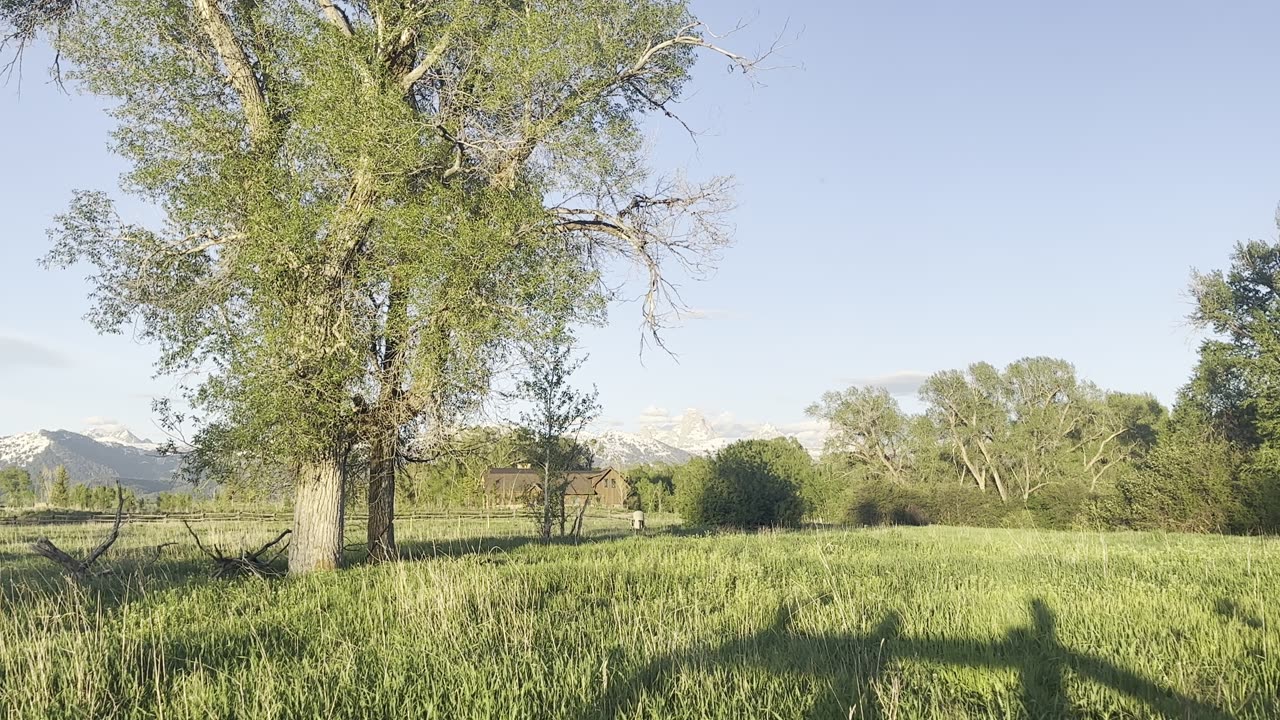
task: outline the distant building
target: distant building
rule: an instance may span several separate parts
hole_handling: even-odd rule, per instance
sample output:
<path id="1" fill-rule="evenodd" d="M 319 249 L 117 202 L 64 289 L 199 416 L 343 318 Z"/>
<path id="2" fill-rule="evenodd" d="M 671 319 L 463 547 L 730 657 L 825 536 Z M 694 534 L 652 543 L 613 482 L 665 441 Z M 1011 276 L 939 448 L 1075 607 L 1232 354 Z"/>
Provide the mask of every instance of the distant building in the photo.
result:
<path id="1" fill-rule="evenodd" d="M 614 506 L 624 506 L 631 488 L 619 471 L 611 467 L 582 471 L 571 471 L 567 473 L 568 487 L 566 493 L 567 502 L 571 505 L 581 504 L 589 499 L 591 505 Z M 485 476 L 485 490 L 491 500 L 500 504 L 520 504 L 540 495 L 542 488 L 542 473 L 539 469 L 523 468 L 490 468 Z"/>

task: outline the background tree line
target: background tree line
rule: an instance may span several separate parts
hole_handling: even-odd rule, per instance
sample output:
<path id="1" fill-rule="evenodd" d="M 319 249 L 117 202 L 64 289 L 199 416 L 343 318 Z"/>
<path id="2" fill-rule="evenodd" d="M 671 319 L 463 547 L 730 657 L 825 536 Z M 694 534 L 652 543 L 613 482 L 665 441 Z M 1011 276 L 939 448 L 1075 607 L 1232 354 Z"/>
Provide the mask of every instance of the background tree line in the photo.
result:
<path id="1" fill-rule="evenodd" d="M 65 466 L 60 465 L 54 468 L 43 468 L 34 476 L 25 468 L 11 467 L 0 469 L 0 505 L 9 508 L 29 508 L 41 504 L 51 508 L 103 511 L 115 511 L 117 501 L 115 486 L 102 485 L 94 486 L 74 482 Z M 191 497 L 180 493 L 162 493 L 149 500 L 129 488 L 121 488 L 125 512 L 132 512 L 174 503 L 168 498 Z"/>
<path id="2" fill-rule="evenodd" d="M 855 387 L 827 393 L 806 412 L 830 425 L 823 456 L 816 464 L 784 441 L 748 441 L 731 445 L 710 459 L 697 459 L 684 466 L 639 468 L 630 474 L 646 507 L 676 507 L 689 521 L 742 526 L 795 523 L 803 512 L 818 520 L 867 524 L 939 522 L 956 525 L 1115 528 L 1244 533 L 1276 532 L 1280 523 L 1280 246 L 1255 241 L 1236 245 L 1229 270 L 1194 274 L 1190 288 L 1196 304 L 1191 320 L 1210 333 L 1189 382 L 1180 391 L 1171 411 L 1150 395 L 1108 391 L 1080 378 L 1069 361 L 1045 357 L 1022 358 L 1001 369 L 984 362 L 931 375 L 918 390 L 923 411 L 908 414 L 885 387 Z"/>

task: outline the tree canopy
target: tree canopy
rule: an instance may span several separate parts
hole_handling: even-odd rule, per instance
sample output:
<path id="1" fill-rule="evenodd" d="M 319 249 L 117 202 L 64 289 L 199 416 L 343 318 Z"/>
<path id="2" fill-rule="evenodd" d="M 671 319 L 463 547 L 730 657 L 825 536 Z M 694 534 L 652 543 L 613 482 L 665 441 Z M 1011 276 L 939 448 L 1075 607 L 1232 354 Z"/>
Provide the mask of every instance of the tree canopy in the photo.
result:
<path id="1" fill-rule="evenodd" d="M 559 0 L 517 5 L 504 2 L 228 2 L 216 0 L 87 0 L 62 8 L 6 3 L 0 11 L 18 33 L 53 23 L 53 42 L 75 86 L 113 101 L 114 148 L 130 165 L 122 187 L 164 211 L 164 224 L 151 228 L 122 217 L 105 191 L 80 191 L 54 227 L 48 265 L 66 267 L 83 261 L 93 268 L 93 324 L 104 333 L 131 327 L 162 350 L 158 370 L 194 380 L 186 399 L 204 432 L 197 439 L 240 467 L 257 455 L 295 477 L 297 500 L 290 564 L 295 571 L 334 566 L 340 561 L 344 478 L 354 447 L 367 447 L 370 461 L 371 555 L 391 556 L 394 475 L 406 435 L 443 425 L 482 398 L 514 338 L 553 324 L 596 321 L 615 290 L 603 278 L 616 259 L 636 264 L 645 276 L 643 319 L 655 339 L 673 306 L 671 264 L 698 272 L 728 243 L 726 177 L 698 183 L 649 171 L 641 147 L 640 118 L 649 111 L 669 115 L 690 81 L 696 50 L 718 53 L 740 70 L 751 71 L 756 62 L 717 46 L 683 0 Z"/>

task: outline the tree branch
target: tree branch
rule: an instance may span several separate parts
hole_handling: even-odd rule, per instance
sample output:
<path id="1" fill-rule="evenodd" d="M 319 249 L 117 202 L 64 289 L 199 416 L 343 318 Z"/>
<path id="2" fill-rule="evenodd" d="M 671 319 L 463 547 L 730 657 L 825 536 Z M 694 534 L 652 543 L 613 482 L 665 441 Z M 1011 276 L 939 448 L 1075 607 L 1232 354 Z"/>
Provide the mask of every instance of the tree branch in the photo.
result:
<path id="1" fill-rule="evenodd" d="M 322 13 L 329 22 L 337 27 L 342 34 L 348 37 L 353 36 L 353 30 L 347 14 L 331 0 L 318 0 Z"/>
<path id="2" fill-rule="evenodd" d="M 411 91 L 415 83 L 425 75 L 443 56 L 452 40 L 452 34 L 450 30 L 445 30 L 438 41 L 427 53 L 418 64 L 402 77 L 400 84 L 403 90 L 407 93 Z"/>
<path id="3" fill-rule="evenodd" d="M 238 40 L 230 22 L 215 0 L 193 0 L 202 27 L 212 44 L 227 73 L 227 79 L 239 97 L 244 110 L 252 145 L 261 146 L 272 134 L 271 119 L 262 85 L 253 68 L 247 53 Z"/>
<path id="4" fill-rule="evenodd" d="M 97 561 L 114 543 L 118 538 L 123 518 L 123 492 L 118 479 L 116 483 L 117 505 L 113 526 L 107 537 L 86 556 L 85 560 L 77 560 L 59 548 L 46 537 L 39 537 L 31 548 L 35 553 L 60 565 L 76 580 L 81 580 L 90 573 L 92 567 Z"/>

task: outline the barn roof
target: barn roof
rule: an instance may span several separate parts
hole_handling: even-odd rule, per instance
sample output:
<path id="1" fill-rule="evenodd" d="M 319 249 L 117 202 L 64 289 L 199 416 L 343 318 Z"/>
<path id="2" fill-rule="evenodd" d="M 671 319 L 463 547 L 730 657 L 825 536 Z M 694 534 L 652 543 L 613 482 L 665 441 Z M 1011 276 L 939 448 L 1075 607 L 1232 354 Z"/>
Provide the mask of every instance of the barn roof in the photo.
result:
<path id="1" fill-rule="evenodd" d="M 535 488 L 541 487 L 542 474 L 540 470 L 528 468 L 492 468 L 486 473 L 485 482 L 486 488 L 493 491 L 522 492 Z M 615 468 L 606 468 L 581 471 L 571 471 L 566 474 L 569 484 L 567 495 L 597 495 L 596 486 L 610 478 L 617 482 L 625 482 L 622 476 Z"/>

